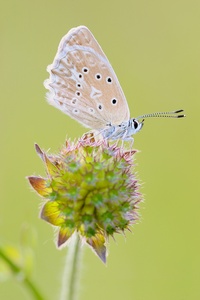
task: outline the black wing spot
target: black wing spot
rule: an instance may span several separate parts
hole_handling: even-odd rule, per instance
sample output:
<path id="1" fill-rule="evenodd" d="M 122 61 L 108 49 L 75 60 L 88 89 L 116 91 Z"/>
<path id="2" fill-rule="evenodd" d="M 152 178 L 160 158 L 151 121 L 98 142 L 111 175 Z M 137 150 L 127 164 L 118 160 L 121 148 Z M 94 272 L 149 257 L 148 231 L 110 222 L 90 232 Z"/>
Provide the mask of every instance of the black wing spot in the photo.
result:
<path id="1" fill-rule="evenodd" d="M 77 100 L 78 99 L 74 98 L 72 100 L 72 104 L 76 104 Z"/>
<path id="2" fill-rule="evenodd" d="M 106 80 L 107 83 L 111 84 L 112 82 L 112 78 L 111 77 L 107 77 Z"/>
<path id="3" fill-rule="evenodd" d="M 112 104 L 115 105 L 117 104 L 117 99 L 115 98 L 114 97 L 111 101 Z"/>
<path id="4" fill-rule="evenodd" d="M 88 73 L 89 71 L 90 70 L 86 67 L 83 67 L 82 70 L 83 73 Z"/>
<path id="5" fill-rule="evenodd" d="M 76 86 L 78 88 L 82 88 L 82 85 L 79 83 L 77 83 Z"/>
<path id="6" fill-rule="evenodd" d="M 97 80 L 101 80 L 102 79 L 102 75 L 98 73 L 95 75 L 95 77 Z"/>
<path id="7" fill-rule="evenodd" d="M 90 113 L 95 113 L 95 110 L 93 108 L 89 108 Z"/>
<path id="8" fill-rule="evenodd" d="M 72 113 L 73 112 L 75 114 L 79 114 L 79 110 L 77 109 L 73 109 Z"/>
<path id="9" fill-rule="evenodd" d="M 76 94 L 79 98 L 81 95 L 82 94 L 78 91 L 76 91 Z"/>

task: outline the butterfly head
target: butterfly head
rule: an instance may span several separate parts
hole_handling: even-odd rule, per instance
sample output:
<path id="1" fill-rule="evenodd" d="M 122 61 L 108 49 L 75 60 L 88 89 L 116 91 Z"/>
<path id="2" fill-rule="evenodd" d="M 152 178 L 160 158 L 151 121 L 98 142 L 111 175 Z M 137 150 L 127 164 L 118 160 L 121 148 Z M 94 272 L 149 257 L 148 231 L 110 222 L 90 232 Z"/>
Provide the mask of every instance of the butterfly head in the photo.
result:
<path id="1" fill-rule="evenodd" d="M 140 122 L 136 119 L 138 118 L 134 118 L 130 119 L 130 125 L 132 132 L 132 134 L 134 134 L 141 130 L 144 124 L 144 120 L 143 118 L 141 122 Z"/>
<path id="2" fill-rule="evenodd" d="M 133 118 L 129 120 L 129 124 L 127 126 L 126 137 L 128 137 L 134 134 L 135 134 L 143 128 L 145 118 L 154 117 L 163 117 L 180 118 L 185 117 L 185 115 L 183 114 L 179 114 L 183 112 L 183 110 L 175 110 L 177 111 L 163 112 L 157 112 L 149 114 L 147 114 L 140 116 L 136 118 Z M 142 120 L 140 123 L 139 119 L 143 119 Z"/>

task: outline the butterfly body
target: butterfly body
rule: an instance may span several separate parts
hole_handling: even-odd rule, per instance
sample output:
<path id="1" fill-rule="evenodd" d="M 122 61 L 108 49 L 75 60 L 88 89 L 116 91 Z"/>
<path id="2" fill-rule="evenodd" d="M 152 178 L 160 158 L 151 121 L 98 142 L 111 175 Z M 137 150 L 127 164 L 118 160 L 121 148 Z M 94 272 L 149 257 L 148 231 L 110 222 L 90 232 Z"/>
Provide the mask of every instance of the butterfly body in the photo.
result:
<path id="1" fill-rule="evenodd" d="M 58 50 L 53 62 L 47 69 L 50 75 L 48 79 L 44 83 L 45 87 L 49 90 L 47 97 L 48 102 L 86 127 L 96 130 L 106 139 L 114 140 L 119 139 L 127 140 L 142 128 L 143 122 L 139 123 L 137 119 L 130 119 L 130 114 L 128 105 L 120 84 L 114 71 L 106 56 L 98 43 L 88 28 L 84 26 L 80 26 L 70 30 L 62 39 L 59 45 Z"/>
<path id="2" fill-rule="evenodd" d="M 106 128 L 102 130 L 102 134 L 105 139 L 114 140 L 120 140 L 118 139 L 127 140 L 133 140 L 132 135 L 133 135 L 139 131 L 142 127 L 143 126 L 143 122 L 139 123 L 136 119 L 133 118 L 120 124 L 115 126 L 111 124 L 108 124 Z"/>

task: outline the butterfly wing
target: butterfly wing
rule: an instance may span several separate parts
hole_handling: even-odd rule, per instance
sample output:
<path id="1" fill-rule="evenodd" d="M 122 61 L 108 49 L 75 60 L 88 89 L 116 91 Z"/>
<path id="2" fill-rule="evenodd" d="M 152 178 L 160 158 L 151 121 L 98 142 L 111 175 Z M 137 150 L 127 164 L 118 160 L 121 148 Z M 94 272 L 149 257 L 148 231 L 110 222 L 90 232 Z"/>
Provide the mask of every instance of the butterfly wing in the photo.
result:
<path id="1" fill-rule="evenodd" d="M 129 120 L 130 114 L 127 102 L 117 78 L 109 62 L 98 43 L 88 28 L 84 26 L 71 29 L 62 39 L 59 45 L 58 50 L 53 62 L 47 69 L 50 75 L 49 79 L 44 82 L 45 87 L 49 90 L 47 97 L 48 102 L 85 126 L 90 128 L 99 130 L 105 128 L 106 124 L 118 125 L 125 121 Z"/>

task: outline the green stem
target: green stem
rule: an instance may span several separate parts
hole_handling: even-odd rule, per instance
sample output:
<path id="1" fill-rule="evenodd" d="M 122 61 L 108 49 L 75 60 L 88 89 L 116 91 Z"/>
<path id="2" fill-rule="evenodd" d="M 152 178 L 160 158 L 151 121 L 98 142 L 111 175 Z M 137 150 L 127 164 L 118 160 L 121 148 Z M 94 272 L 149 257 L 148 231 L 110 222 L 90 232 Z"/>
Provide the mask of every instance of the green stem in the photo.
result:
<path id="1" fill-rule="evenodd" d="M 78 287 L 79 287 L 78 282 L 79 282 L 80 266 L 81 258 L 80 260 L 81 248 L 81 242 L 78 234 L 74 232 L 74 234 L 71 241 L 70 242 L 68 249 L 65 265 L 62 279 L 62 283 L 60 300 L 72 300 L 76 299 Z"/>
<path id="2" fill-rule="evenodd" d="M 8 265 L 17 279 L 19 278 L 21 282 L 23 282 L 26 287 L 28 288 L 31 293 L 33 297 L 33 299 L 39 300 L 43 300 L 45 299 L 41 294 L 38 289 L 35 285 L 24 273 L 23 269 L 22 269 L 9 258 L 4 251 L 0 248 L 0 256 L 4 262 Z"/>

